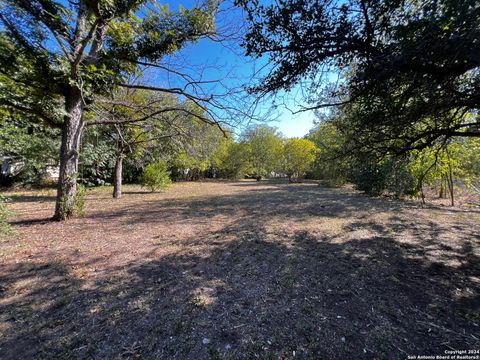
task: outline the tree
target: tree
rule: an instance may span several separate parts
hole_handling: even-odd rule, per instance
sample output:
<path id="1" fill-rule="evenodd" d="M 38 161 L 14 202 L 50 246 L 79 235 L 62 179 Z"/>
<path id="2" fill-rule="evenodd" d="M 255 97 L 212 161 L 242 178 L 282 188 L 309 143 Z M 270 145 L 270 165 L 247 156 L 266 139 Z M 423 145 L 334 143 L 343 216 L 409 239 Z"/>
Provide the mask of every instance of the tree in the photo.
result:
<path id="1" fill-rule="evenodd" d="M 248 13 L 248 30 L 245 42 L 247 54 L 267 57 L 272 68 L 252 90 L 264 94 L 292 88 L 304 80 L 310 81 L 309 104 L 304 109 L 320 109 L 333 106 L 345 107 L 357 147 L 375 147 L 377 151 L 400 154 L 407 151 L 432 146 L 439 139 L 447 137 L 480 137 L 480 123 L 478 113 L 480 106 L 480 61 L 478 39 L 480 32 L 480 3 L 475 0 L 392 1 L 356 0 L 347 1 L 289 0 L 262 6 L 257 0 L 236 0 Z"/>
<path id="2" fill-rule="evenodd" d="M 212 160 L 212 166 L 217 171 L 219 176 L 228 179 L 238 179 L 243 177 L 248 173 L 249 167 L 249 157 L 247 144 L 243 142 L 237 142 L 232 138 L 230 137 L 223 140 L 217 150 L 213 155 Z"/>
<path id="3" fill-rule="evenodd" d="M 107 98 L 99 100 L 93 110 L 86 116 L 92 117 L 91 121 L 97 121 L 108 125 L 102 127 L 102 134 L 114 143 L 113 198 L 120 198 L 122 194 L 123 171 L 123 162 L 128 154 L 132 157 L 139 158 L 150 152 L 152 147 L 158 146 L 160 141 L 171 137 L 180 135 L 180 127 L 178 119 L 189 115 L 189 111 L 187 107 L 181 104 L 176 96 L 169 94 L 157 94 L 142 90 L 120 89 L 115 92 L 113 101 Z M 179 109 L 176 111 L 163 112 L 163 109 Z M 137 121 L 139 112 L 144 116 Z M 186 109 L 187 113 L 181 112 L 182 106 Z"/>
<path id="4" fill-rule="evenodd" d="M 454 189 L 455 182 L 459 182 L 468 188 L 475 188 L 478 184 L 480 172 L 480 163 L 478 159 L 478 154 L 480 150 L 480 139 L 456 139 L 448 142 L 437 143 L 435 147 L 413 152 L 410 170 L 417 180 L 417 189 L 421 194 L 422 202 L 425 202 L 425 196 L 423 192 L 424 185 L 440 185 L 440 198 L 448 190 L 452 207 L 455 203 Z"/>
<path id="5" fill-rule="evenodd" d="M 0 104 L 11 111 L 29 114 L 44 122 L 62 129 L 62 141 L 60 153 L 60 173 L 55 214 L 54 219 L 62 220 L 74 215 L 79 154 L 83 131 L 86 125 L 105 123 L 110 121 L 85 122 L 84 113 L 95 101 L 98 95 L 109 94 L 115 86 L 153 90 L 182 95 L 204 107 L 211 97 L 198 95 L 180 88 L 155 88 L 127 82 L 130 74 L 138 74 L 142 67 L 148 65 L 168 71 L 160 62 L 166 55 L 174 53 L 188 43 L 213 34 L 216 3 L 208 2 L 201 6 L 173 12 L 166 6 L 158 5 L 155 1 L 135 0 L 89 1 L 85 0 L 62 2 L 51 0 L 1 0 L 0 5 L 0 64 Z M 202 83 L 189 80 L 191 89 Z"/>
<path id="6" fill-rule="evenodd" d="M 291 138 L 286 141 L 283 148 L 284 156 L 284 161 L 283 170 L 288 176 L 291 182 L 299 181 L 303 177 L 306 172 L 310 170 L 315 160 L 318 149 L 312 141 L 307 139 L 303 139 Z"/>
<path id="7" fill-rule="evenodd" d="M 192 115 L 185 114 L 178 118 L 176 128 L 180 130 L 177 138 L 177 149 L 169 158 L 170 163 L 175 171 L 175 178 L 186 180 L 197 180 L 205 176 L 213 175 L 215 165 L 215 154 L 230 135 L 229 131 L 220 126 L 213 126 L 199 119 L 198 116 L 206 116 L 203 110 L 194 104 L 187 101 L 184 105 L 190 111 Z"/>
<path id="8" fill-rule="evenodd" d="M 250 167 L 249 168 L 251 174 L 259 180 L 260 180 L 262 176 L 267 176 L 273 171 L 277 171 L 281 164 L 281 159 L 283 147 L 281 134 L 276 129 L 267 125 L 256 125 L 245 130 L 241 137 L 241 142 L 244 143 L 247 150 Z"/>
<path id="9" fill-rule="evenodd" d="M 85 186 L 99 186 L 111 184 L 112 180 L 111 177 L 115 164 L 115 155 L 116 151 L 115 146 L 108 134 L 106 126 L 90 126 L 86 128 L 82 137 L 82 146 L 79 161 L 78 182 Z"/>
<path id="10" fill-rule="evenodd" d="M 417 188 L 415 178 L 411 171 L 410 166 L 411 160 L 408 155 L 393 157 L 386 157 L 379 161 L 375 160 L 368 154 L 360 153 L 350 159 L 350 166 L 348 174 L 348 179 L 355 185 L 357 189 L 363 191 L 369 195 L 376 196 L 384 194 L 392 195 L 399 197 L 406 195 L 417 196 Z"/>
<path id="11" fill-rule="evenodd" d="M 345 155 L 344 151 L 347 141 L 345 137 L 331 121 L 319 122 L 309 133 L 306 137 L 313 142 L 318 149 L 314 163 L 312 166 L 312 171 L 315 178 L 323 180 L 329 185 L 335 186 L 344 184 L 347 180 L 349 168 L 349 156 Z"/>

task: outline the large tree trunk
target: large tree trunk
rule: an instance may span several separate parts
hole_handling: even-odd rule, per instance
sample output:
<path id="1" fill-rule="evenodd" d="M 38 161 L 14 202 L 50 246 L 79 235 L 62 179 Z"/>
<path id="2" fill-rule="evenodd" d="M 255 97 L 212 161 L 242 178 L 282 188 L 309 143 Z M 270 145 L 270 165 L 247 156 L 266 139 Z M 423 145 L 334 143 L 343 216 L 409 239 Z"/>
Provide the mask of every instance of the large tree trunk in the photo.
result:
<path id="1" fill-rule="evenodd" d="M 122 195 L 122 171 L 124 155 L 122 151 L 118 150 L 117 153 L 115 167 L 114 177 L 113 182 L 114 182 L 113 197 L 116 198 L 120 198 Z"/>
<path id="2" fill-rule="evenodd" d="M 66 111 L 69 115 L 65 117 L 62 133 L 62 142 L 60 152 L 60 168 L 57 193 L 55 214 L 54 220 L 65 220 L 75 215 L 77 202 L 76 200 L 77 190 L 78 161 L 84 124 L 82 119 L 84 107 L 80 90 L 76 88 L 71 88 L 66 98 Z"/>

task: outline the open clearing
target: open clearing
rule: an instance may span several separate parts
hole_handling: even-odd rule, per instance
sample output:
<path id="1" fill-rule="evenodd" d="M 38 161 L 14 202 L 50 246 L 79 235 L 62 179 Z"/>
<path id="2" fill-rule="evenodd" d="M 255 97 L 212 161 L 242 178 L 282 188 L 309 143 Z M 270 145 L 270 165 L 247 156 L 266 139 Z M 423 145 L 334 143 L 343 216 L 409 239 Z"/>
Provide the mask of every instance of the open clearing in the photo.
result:
<path id="1" fill-rule="evenodd" d="M 53 213 L 54 201 L 53 192 L 28 192 L 11 194 L 15 235 L 0 241 L 0 357 L 4 359 L 57 358 L 105 359 L 128 358 L 157 359 L 311 359 L 404 359 L 409 355 L 437 355 L 447 350 L 479 349 L 480 342 L 480 211 L 436 206 L 423 208 L 417 203 L 368 198 L 352 190 L 322 188 L 314 184 L 290 184 L 262 182 L 200 182 L 177 184 L 164 193 L 149 194 L 138 187 L 126 187 L 124 199 L 110 199 L 110 188 L 96 189 L 88 193 L 84 218 L 61 223 L 47 221 Z"/>

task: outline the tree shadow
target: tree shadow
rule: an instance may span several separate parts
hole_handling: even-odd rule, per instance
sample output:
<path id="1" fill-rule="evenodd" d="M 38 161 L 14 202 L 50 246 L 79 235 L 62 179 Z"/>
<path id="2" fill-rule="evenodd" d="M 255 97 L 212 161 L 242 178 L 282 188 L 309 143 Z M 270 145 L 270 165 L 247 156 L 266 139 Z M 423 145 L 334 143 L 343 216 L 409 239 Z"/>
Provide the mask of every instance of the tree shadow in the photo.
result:
<path id="1" fill-rule="evenodd" d="M 42 225 L 47 224 L 54 221 L 52 217 L 48 217 L 50 218 L 41 218 L 31 219 L 17 220 L 13 220 L 9 221 L 9 224 L 16 226 L 21 226 L 26 227 L 24 226 Z"/>
<path id="2" fill-rule="evenodd" d="M 114 220 L 127 225 L 139 223 L 156 223 L 172 221 L 179 218 L 185 218 L 192 222 L 201 221 L 206 221 L 217 216 L 241 216 L 243 221 L 252 221 L 267 220 L 279 216 L 295 220 L 301 221 L 306 217 L 324 217 L 347 218 L 358 215 L 363 212 L 365 216 L 372 212 L 420 208 L 418 204 L 387 199 L 375 199 L 359 196 L 357 192 L 341 189 L 321 188 L 315 185 L 299 184 L 278 184 L 267 189 L 263 187 L 256 188 L 255 186 L 234 194 L 208 195 L 189 198 L 171 198 L 158 200 L 146 199 L 140 204 L 136 203 L 125 206 L 118 210 L 98 211 L 92 211 L 87 214 L 89 218 Z"/>
<path id="3" fill-rule="evenodd" d="M 13 194 L 11 195 L 7 195 L 10 200 L 9 202 L 14 203 L 26 203 L 30 202 L 35 203 L 50 202 L 55 201 L 56 197 L 55 196 L 41 195 L 31 195 L 17 194 Z"/>
<path id="4" fill-rule="evenodd" d="M 101 359 L 133 358 L 174 359 L 328 358 L 377 358 L 404 359 L 409 354 L 444 354 L 445 349 L 473 349 L 479 347 L 478 331 L 480 308 L 479 257 L 475 252 L 479 241 L 466 226 L 457 230 L 464 245 L 445 249 L 441 238 L 442 230 L 432 223 L 418 229 L 426 237 L 417 243 L 405 243 L 398 234 L 411 229 L 411 223 L 393 215 L 387 223 L 376 228 L 361 219 L 350 224 L 346 231 L 364 230 L 373 231 L 368 237 L 347 239 L 300 231 L 290 235 L 273 234 L 263 226 L 250 227 L 243 217 L 206 236 L 193 236 L 186 240 L 187 245 L 176 253 L 159 256 L 154 248 L 145 256 L 120 267 L 109 267 L 98 273 L 90 271 L 98 260 L 73 265 L 67 261 L 46 262 L 34 257 L 31 262 L 7 265 L 0 271 L 0 352 L 4 359 L 54 358 Z M 219 213 L 228 209 L 220 198 L 213 205 Z M 428 255 L 438 251 L 449 252 L 434 259 Z M 241 198 L 234 198 L 233 206 L 241 206 Z M 178 208 L 183 217 L 192 210 Z M 179 205 L 175 201 L 167 207 Z M 143 222 L 151 215 L 144 215 Z"/>

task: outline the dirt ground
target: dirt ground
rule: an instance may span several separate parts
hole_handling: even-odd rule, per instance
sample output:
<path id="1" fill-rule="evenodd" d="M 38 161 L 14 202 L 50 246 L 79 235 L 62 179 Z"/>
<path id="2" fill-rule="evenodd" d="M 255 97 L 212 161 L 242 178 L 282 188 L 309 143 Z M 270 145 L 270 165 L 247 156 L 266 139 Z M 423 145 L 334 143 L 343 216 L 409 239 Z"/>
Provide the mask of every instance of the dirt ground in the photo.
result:
<path id="1" fill-rule="evenodd" d="M 111 200 L 110 188 L 96 189 L 88 193 L 84 218 L 58 223 L 47 220 L 53 213 L 54 199 L 52 191 L 11 193 L 11 208 L 16 214 L 12 221 L 16 234 L 0 240 L 0 359 L 122 359 L 406 359 L 408 355 L 444 355 L 446 351 L 480 349 L 480 209 L 439 206 L 422 207 L 419 203 L 366 197 L 350 189 L 323 188 L 313 184 L 292 184 L 261 182 L 200 182 L 177 184 L 164 193 L 148 193 L 138 187 L 126 187 L 123 199 Z"/>

